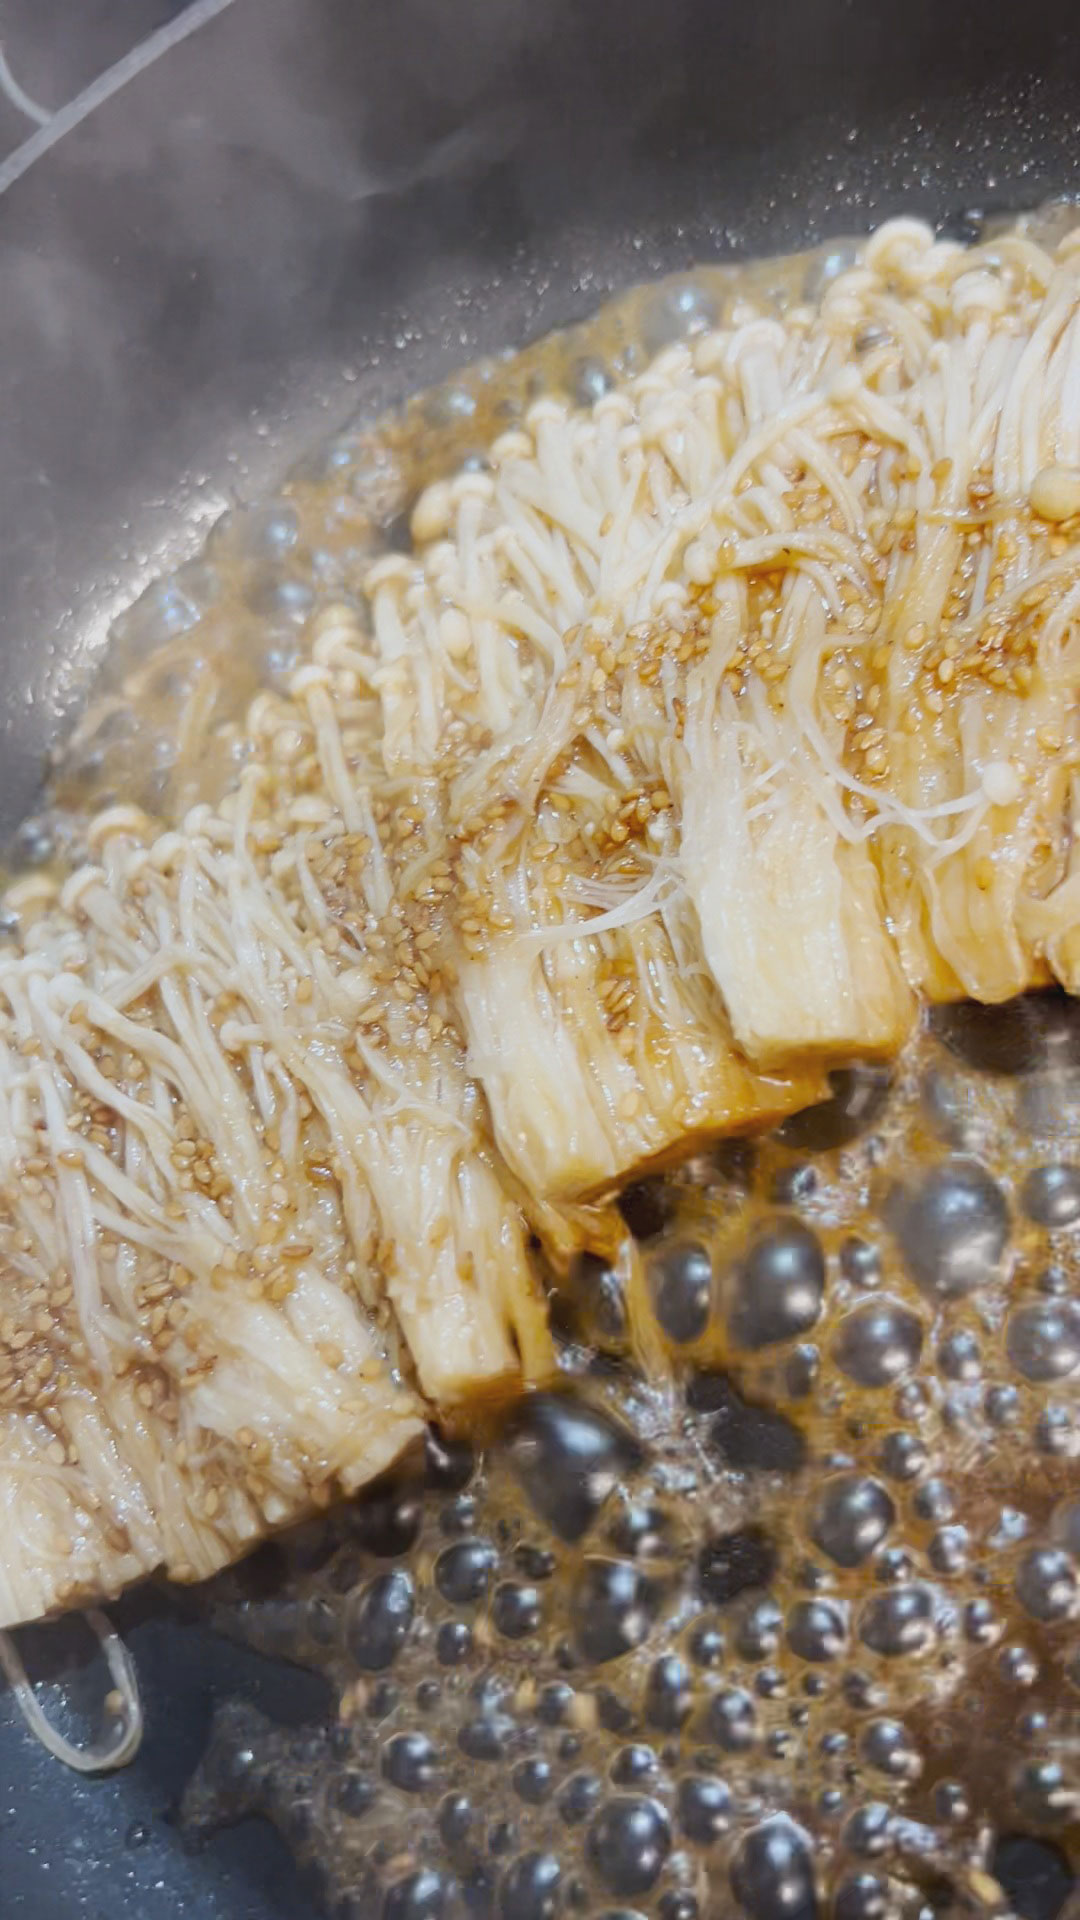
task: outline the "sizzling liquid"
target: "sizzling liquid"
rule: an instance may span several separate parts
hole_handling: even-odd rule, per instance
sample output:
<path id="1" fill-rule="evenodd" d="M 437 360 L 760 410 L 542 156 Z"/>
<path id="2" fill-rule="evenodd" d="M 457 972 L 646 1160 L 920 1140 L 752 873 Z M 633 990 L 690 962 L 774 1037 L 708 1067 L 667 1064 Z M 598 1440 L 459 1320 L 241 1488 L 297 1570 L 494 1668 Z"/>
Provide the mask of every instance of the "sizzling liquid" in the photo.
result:
<path id="1" fill-rule="evenodd" d="M 623 1197 L 640 1258 L 625 1273 L 589 1271 L 561 1297 L 564 1385 L 512 1413 L 499 1431 L 447 1444 L 317 1532 L 266 1550 L 228 1583 L 216 1616 L 224 1632 L 327 1672 L 341 1696 L 339 1724 L 314 1733 L 278 1732 L 244 1709 L 225 1713 L 186 1809 L 196 1827 L 259 1809 L 322 1867 L 341 1914 L 398 1920 L 634 1913 L 678 1920 L 742 1909 L 756 1920 L 1002 1908 L 1018 1860 L 1033 1859 L 1061 1899 L 1076 1831 L 1080 1705 L 1080 1303 L 1076 1281 L 1080 1169 L 1069 1152 L 1080 1122 L 1080 1008 L 1052 995 L 991 1012 L 963 1008 L 938 1016 L 895 1071 L 845 1076 L 835 1101 L 755 1146 L 729 1145 Z"/>

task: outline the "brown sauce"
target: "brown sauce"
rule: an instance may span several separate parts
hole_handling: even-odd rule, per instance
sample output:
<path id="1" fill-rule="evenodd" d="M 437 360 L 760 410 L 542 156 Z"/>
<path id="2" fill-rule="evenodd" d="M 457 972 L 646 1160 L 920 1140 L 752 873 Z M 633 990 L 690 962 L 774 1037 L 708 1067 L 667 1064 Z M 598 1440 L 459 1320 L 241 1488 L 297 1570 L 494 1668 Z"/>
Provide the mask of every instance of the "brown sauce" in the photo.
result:
<path id="1" fill-rule="evenodd" d="M 962 1008 L 936 1016 L 895 1068 L 841 1077 L 835 1101 L 756 1144 L 730 1144 L 624 1196 L 634 1259 L 569 1282 L 558 1305 L 564 1381 L 492 1430 L 473 1430 L 336 1518 L 326 1536 L 270 1550 L 230 1580 L 217 1615 L 226 1633 L 326 1672 L 341 1700 L 337 1725 L 298 1737 L 230 1709 L 186 1802 L 197 1827 L 259 1809 L 321 1867 L 342 1913 L 431 1913 L 715 1915 L 740 1907 L 753 1916 L 1001 1911 L 1020 1833 L 1037 1867 L 1068 1884 L 1075 1825 L 1080 1513 L 1080 1319 L 1075 1256 L 1080 1176 L 1069 1151 L 1080 1110 L 1080 1025 L 1074 1005 L 1055 994 L 987 1012 Z M 543 1888 L 562 1905 L 527 1905 Z"/>

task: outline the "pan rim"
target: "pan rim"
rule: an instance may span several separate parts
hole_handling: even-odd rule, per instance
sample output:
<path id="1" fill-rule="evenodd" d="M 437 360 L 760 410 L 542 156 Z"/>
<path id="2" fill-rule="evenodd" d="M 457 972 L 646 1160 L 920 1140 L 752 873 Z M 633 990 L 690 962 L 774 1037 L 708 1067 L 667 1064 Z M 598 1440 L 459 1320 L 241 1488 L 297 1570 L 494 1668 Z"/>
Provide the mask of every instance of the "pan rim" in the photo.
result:
<path id="1" fill-rule="evenodd" d="M 188 37 L 234 6 L 238 0 L 192 0 L 175 19 L 155 30 L 127 54 L 107 68 L 16 147 L 0 165 L 0 196 L 8 190 L 42 157 L 116 93 Z"/>

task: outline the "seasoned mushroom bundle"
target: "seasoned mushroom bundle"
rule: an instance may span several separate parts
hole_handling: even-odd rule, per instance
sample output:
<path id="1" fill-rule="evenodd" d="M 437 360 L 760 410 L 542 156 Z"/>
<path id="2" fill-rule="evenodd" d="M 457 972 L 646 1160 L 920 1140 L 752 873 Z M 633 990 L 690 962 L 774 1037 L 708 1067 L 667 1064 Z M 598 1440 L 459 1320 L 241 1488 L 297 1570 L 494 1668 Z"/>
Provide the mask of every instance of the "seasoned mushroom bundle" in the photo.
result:
<path id="1" fill-rule="evenodd" d="M 0 969 L 0 1477 L 7 1514 L 0 1624 L 28 1619 L 164 1566 L 177 1579 L 201 1578 L 277 1526 L 380 1472 L 436 1409 L 545 1378 L 552 1368 L 542 1269 L 617 1233 L 608 1200 L 623 1182 L 707 1137 L 763 1127 L 823 1097 L 830 1067 L 896 1053 L 926 1000 L 1002 1000 L 1040 983 L 1080 984 L 1080 880 L 1074 830 L 1080 761 L 1080 230 L 1049 252 L 1020 230 L 968 251 L 901 220 L 882 228 L 815 300 L 756 301 L 736 286 L 715 329 L 662 353 L 583 409 L 552 393 L 537 401 L 473 464 L 424 488 L 412 507 L 410 552 L 359 553 L 310 602 L 299 659 L 228 728 L 230 774 L 219 793 L 167 820 L 118 798 L 86 823 L 78 859 L 12 882 Z"/>

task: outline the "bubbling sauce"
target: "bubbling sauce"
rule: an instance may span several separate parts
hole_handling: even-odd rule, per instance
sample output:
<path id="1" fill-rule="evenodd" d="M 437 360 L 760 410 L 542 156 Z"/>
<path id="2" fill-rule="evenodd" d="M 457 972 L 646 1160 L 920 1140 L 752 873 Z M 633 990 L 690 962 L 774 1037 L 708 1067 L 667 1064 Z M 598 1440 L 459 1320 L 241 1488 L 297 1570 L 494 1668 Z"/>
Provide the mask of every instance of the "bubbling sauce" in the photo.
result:
<path id="1" fill-rule="evenodd" d="M 432 1438 L 428 1452 L 327 1525 L 265 1549 L 219 1589 L 216 1618 L 224 1633 L 327 1674 L 341 1701 L 332 1727 L 278 1730 L 244 1707 L 225 1710 L 184 1808 L 194 1828 L 260 1811 L 325 1872 L 334 1914 L 395 1919 L 637 1914 L 677 1920 L 741 1910 L 753 1920 L 1008 1911 L 1018 1860 L 1059 1905 L 1070 1882 L 1080 1775 L 1075 1736 L 1080 1710 L 1080 1307 L 1074 1238 L 1080 1218 L 1080 1008 L 1049 994 L 990 1011 L 960 1006 L 934 1015 L 897 1067 L 837 1075 L 833 1100 L 758 1142 L 729 1144 L 623 1196 L 645 1283 L 630 1298 L 627 1272 L 579 1269 L 556 1300 L 563 1377 L 494 1424 Z"/>
<path id="2" fill-rule="evenodd" d="M 221 1631 L 327 1674 L 340 1700 L 334 1724 L 297 1734 L 236 1705 L 223 1712 L 184 1809 L 193 1830 L 261 1812 L 321 1869 L 339 1920 L 697 1919 L 738 1910 L 752 1920 L 874 1920 L 935 1912 L 1029 1912 L 1036 1885 L 1048 1920 L 1067 1895 L 1080 1834 L 1080 1311 L 1075 1236 L 1080 1227 L 1080 1008 L 1054 993 L 999 1007 L 936 1012 L 895 1066 L 836 1073 L 833 1098 L 756 1144 L 728 1143 L 621 1195 L 634 1250 L 611 1266 L 583 1255 L 553 1297 L 562 1371 L 556 1387 L 443 1436 L 348 1509 L 267 1547 L 213 1590 Z M 483 451 L 543 391 L 591 400 L 673 339 L 728 320 L 748 297 L 780 314 L 851 259 L 845 247 L 662 282 L 619 299 L 593 320 L 415 398 L 395 418 L 348 432 L 287 479 L 276 499 L 227 515 L 200 558 L 149 590 L 118 623 L 88 713 L 58 757 L 42 813 L 19 830 L 10 858 L 21 870 L 78 862 L 91 813 L 121 798 L 170 823 L 235 780 L 245 749 L 239 718 L 260 687 L 285 685 L 320 606 L 353 601 L 376 553 L 408 544 L 408 512 L 424 486 Z M 1021 225 L 1045 243 L 1076 214 L 1051 207 Z"/>

